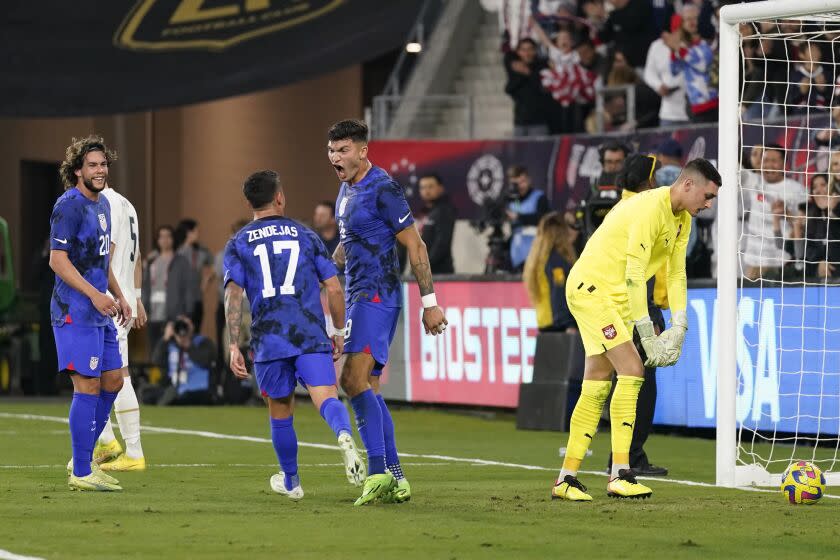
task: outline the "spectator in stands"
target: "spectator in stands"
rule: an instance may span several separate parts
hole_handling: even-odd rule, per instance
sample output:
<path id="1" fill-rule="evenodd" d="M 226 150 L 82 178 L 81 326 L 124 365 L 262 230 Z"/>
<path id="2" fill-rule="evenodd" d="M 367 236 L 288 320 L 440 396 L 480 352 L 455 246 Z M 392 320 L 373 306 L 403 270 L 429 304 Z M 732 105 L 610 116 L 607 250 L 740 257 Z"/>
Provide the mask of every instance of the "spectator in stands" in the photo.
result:
<path id="1" fill-rule="evenodd" d="M 194 219 L 184 218 L 178 225 L 175 235 L 178 254 L 184 257 L 190 265 L 191 275 L 191 293 L 193 297 L 191 304 L 190 317 L 194 326 L 200 331 L 204 315 L 203 296 L 206 288 L 215 276 L 213 268 L 213 257 L 209 249 L 200 244 L 198 223 Z"/>
<path id="2" fill-rule="evenodd" d="M 216 347 L 211 340 L 203 336 L 195 334 L 195 329 L 188 316 L 178 316 L 175 321 L 167 323 L 163 337 L 153 349 L 152 361 L 165 372 L 162 381 L 163 389 L 157 400 L 158 405 L 177 404 L 212 404 L 213 371 L 215 366 Z"/>
<path id="3" fill-rule="evenodd" d="M 547 67 L 546 60 L 538 56 L 536 43 L 530 38 L 521 39 L 515 52 L 505 53 L 505 66 L 507 73 L 507 82 L 504 91 L 514 100 L 514 135 L 518 137 L 537 136 L 544 136 L 548 134 L 548 123 L 547 116 L 550 97 L 542 85 L 540 71 Z"/>
<path id="4" fill-rule="evenodd" d="M 174 229 L 167 225 L 162 225 L 157 230 L 155 238 L 155 249 L 149 253 L 144 271 L 142 295 L 144 306 L 148 314 L 147 328 L 149 344 L 149 349 L 153 349 L 163 335 L 165 325 L 169 322 L 174 321 L 177 316 L 191 313 L 194 299 L 192 292 L 191 273 L 189 262 L 182 256 L 174 251 Z"/>
<path id="5" fill-rule="evenodd" d="M 526 168 L 521 165 L 512 165 L 507 172 L 511 187 L 513 199 L 507 206 L 507 217 L 511 225 L 511 263 L 514 270 L 519 270 L 525 261 L 536 233 L 539 221 L 549 210 L 548 201 L 543 191 L 534 189 L 532 185 L 532 180 Z"/>
<path id="6" fill-rule="evenodd" d="M 423 210 L 415 216 L 417 225 L 428 251 L 430 268 L 433 274 L 454 274 L 454 269 L 452 257 L 452 242 L 456 217 L 456 211 L 447 193 L 440 177 L 434 173 L 428 173 L 419 178 L 419 194 L 424 206 Z"/>
<path id="7" fill-rule="evenodd" d="M 611 140 L 599 147 L 599 157 L 602 168 L 601 172 L 597 179 L 593 182 L 590 198 L 618 200 L 619 196 L 616 179 L 618 173 L 622 168 L 625 160 L 630 153 L 630 148 L 621 142 L 615 140 Z"/>
<path id="8" fill-rule="evenodd" d="M 563 215 L 557 212 L 551 212 L 542 217 L 538 225 L 536 236 L 529 252 L 524 266 L 523 277 L 531 304 L 536 311 L 539 332 L 554 332 L 577 331 L 577 325 L 569 310 L 565 295 L 565 284 L 567 276 L 578 256 L 573 246 L 579 233 L 568 225 Z"/>
<path id="9" fill-rule="evenodd" d="M 581 124 L 587 118 L 595 106 L 595 89 L 602 84 L 608 71 L 608 63 L 605 57 L 598 53 L 592 41 L 586 37 L 577 44 L 576 49 L 579 58 L 580 76 L 580 85 L 576 100 L 578 106 Z"/>
<path id="10" fill-rule="evenodd" d="M 761 177 L 754 189 L 742 183 L 743 198 L 746 209 L 749 213 L 746 226 L 747 238 L 744 253 L 745 275 L 749 280 L 764 279 L 778 279 L 786 262 L 791 260 L 791 255 L 776 243 L 776 239 L 792 238 L 794 218 L 798 215 L 799 205 L 806 201 L 806 193 L 804 187 L 793 179 L 786 178 L 784 166 L 785 150 L 780 145 L 768 144 L 762 148 Z M 778 222 L 778 231 L 774 226 L 774 222 Z"/>
<path id="11" fill-rule="evenodd" d="M 665 186 L 672 185 L 681 173 L 682 167 L 683 150 L 680 144 L 672 138 L 668 138 L 657 147 L 656 155 L 660 163 L 660 167 L 655 174 L 656 180 L 658 185 Z"/>
<path id="12" fill-rule="evenodd" d="M 686 89 L 683 73 L 674 71 L 671 62 L 671 50 L 662 38 L 658 38 L 651 45 L 647 55 L 643 76 L 645 83 L 659 95 L 661 99 L 659 114 L 659 126 L 675 126 L 687 123 L 689 119 L 686 110 Z"/>
<path id="13" fill-rule="evenodd" d="M 788 89 L 788 65 L 784 42 L 772 37 L 773 24 L 766 22 L 760 23 L 762 36 L 760 40 L 744 39 L 745 56 L 750 55 L 745 61 L 746 72 L 743 77 L 745 81 L 744 100 L 752 102 L 743 106 L 746 120 L 757 120 L 775 117 L 779 112 L 779 108 L 786 100 Z M 755 33 L 751 25 L 741 26 L 742 36 Z"/>
<path id="14" fill-rule="evenodd" d="M 829 164 L 828 168 L 829 174 L 829 190 L 833 192 L 834 191 L 840 192 L 840 151 L 833 151 L 829 157 Z"/>
<path id="15" fill-rule="evenodd" d="M 683 73 L 693 122 L 718 122 L 718 91 L 712 84 L 712 65 L 714 58 L 714 52 L 710 44 L 699 36 L 698 29 L 698 8 L 691 4 L 685 4 L 681 12 L 681 27 L 678 33 L 662 33 L 662 39 L 672 52 L 672 73 Z"/>
<path id="16" fill-rule="evenodd" d="M 810 195 L 807 203 L 801 206 L 802 215 L 798 229 L 804 242 L 805 273 L 807 277 L 840 277 L 840 192 L 829 188 L 828 176 L 824 174 L 817 174 L 812 177 L 810 184 Z"/>
<path id="17" fill-rule="evenodd" d="M 668 469 L 651 464 L 644 450 L 644 446 L 652 428 L 655 410 L 657 390 L 656 379 L 656 368 L 646 367 L 644 371 L 644 382 L 640 391 L 636 405 L 636 418 L 630 450 L 630 467 L 640 476 L 667 476 Z M 620 190 L 622 199 L 627 199 L 639 193 L 656 187 L 655 171 L 657 162 L 655 157 L 638 154 L 632 154 L 626 158 L 617 177 L 617 184 Z M 666 328 L 661 307 L 667 308 L 666 265 L 647 282 L 647 295 L 649 315 L 657 335 Z M 633 335 L 635 344 L 641 356 L 645 355 L 638 334 L 634 329 Z M 612 455 L 610 454 L 607 469 L 612 468 Z"/>
<path id="18" fill-rule="evenodd" d="M 635 69 L 631 67 L 624 53 L 615 50 L 610 71 L 607 78 L 607 87 L 633 86 L 635 98 L 634 114 L 628 116 L 626 106 L 623 117 L 624 123 L 622 123 L 619 112 L 619 118 L 613 117 L 612 129 L 619 128 L 624 129 L 656 127 L 658 123 L 658 114 L 660 106 L 660 100 L 657 94 L 640 79 Z M 622 96 L 626 104 L 626 94 Z M 605 112 L 608 109 L 605 102 Z M 611 130 L 606 126 L 604 130 Z"/>
<path id="19" fill-rule="evenodd" d="M 800 45 L 796 55 L 798 62 L 791 68 L 789 78 L 790 85 L 788 99 L 788 105 L 799 105 L 801 112 L 813 111 L 816 107 L 825 107 L 832 90 L 829 86 L 830 80 L 822 64 L 822 52 L 818 43 L 808 41 Z"/>
<path id="20" fill-rule="evenodd" d="M 817 132 L 814 140 L 817 146 L 830 148 L 840 146 L 840 104 L 836 104 L 831 107 L 831 113 L 832 117 L 828 127 Z"/>
<path id="21" fill-rule="evenodd" d="M 579 60 L 578 55 L 574 48 L 574 39 L 571 31 L 565 29 L 561 29 L 555 34 L 554 41 L 550 38 L 540 24 L 532 16 L 531 20 L 534 33 L 537 39 L 547 51 L 549 66 L 555 70 L 562 69 L 565 65 L 576 64 Z"/>
<path id="22" fill-rule="evenodd" d="M 598 36 L 603 43 L 614 44 L 614 49 L 624 53 L 630 65 L 635 68 L 640 68 L 644 66 L 649 46 L 654 41 L 654 23 L 650 0 L 611 0 L 615 10 L 610 12 Z"/>
<path id="23" fill-rule="evenodd" d="M 326 247 L 329 254 L 332 255 L 339 243 L 340 239 L 337 224 L 335 218 L 335 203 L 329 200 L 323 200 L 316 205 L 313 215 L 313 228 Z"/>

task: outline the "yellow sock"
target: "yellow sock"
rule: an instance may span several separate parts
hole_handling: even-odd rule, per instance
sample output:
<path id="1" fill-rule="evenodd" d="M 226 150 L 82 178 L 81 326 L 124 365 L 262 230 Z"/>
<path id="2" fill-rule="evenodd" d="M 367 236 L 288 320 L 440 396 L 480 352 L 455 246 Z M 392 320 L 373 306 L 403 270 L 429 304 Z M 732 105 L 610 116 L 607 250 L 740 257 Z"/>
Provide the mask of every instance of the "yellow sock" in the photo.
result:
<path id="1" fill-rule="evenodd" d="M 618 375 L 610 406 L 611 432 L 611 439 L 613 458 L 613 477 L 617 476 L 618 470 L 629 468 L 629 454 L 634 428 L 638 395 L 644 379 L 642 377 Z"/>
<path id="2" fill-rule="evenodd" d="M 584 380 L 582 384 L 581 395 L 575 407 L 571 417 L 569 438 L 560 478 L 561 482 L 567 473 L 576 476 L 590 443 L 596 432 L 603 409 L 604 404 L 609 394 L 611 387 L 611 381 Z"/>

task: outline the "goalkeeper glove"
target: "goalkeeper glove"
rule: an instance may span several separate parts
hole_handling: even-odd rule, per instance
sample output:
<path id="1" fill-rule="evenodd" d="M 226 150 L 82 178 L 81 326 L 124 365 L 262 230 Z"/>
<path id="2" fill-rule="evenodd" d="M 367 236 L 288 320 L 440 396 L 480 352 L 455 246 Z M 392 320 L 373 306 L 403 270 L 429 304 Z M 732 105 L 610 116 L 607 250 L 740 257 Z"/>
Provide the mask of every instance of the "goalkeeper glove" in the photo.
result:
<path id="1" fill-rule="evenodd" d="M 646 359 L 644 363 L 645 367 L 659 367 L 665 364 L 667 359 L 666 349 L 665 345 L 655 333 L 653 324 L 649 317 L 646 316 L 634 322 L 640 337 L 641 343 L 646 355 Z"/>
<path id="2" fill-rule="evenodd" d="M 659 338 L 664 343 L 666 350 L 666 361 L 665 365 L 669 366 L 675 364 L 679 358 L 687 329 L 687 315 L 685 310 L 676 311 L 672 314 L 671 327 L 662 333 Z"/>

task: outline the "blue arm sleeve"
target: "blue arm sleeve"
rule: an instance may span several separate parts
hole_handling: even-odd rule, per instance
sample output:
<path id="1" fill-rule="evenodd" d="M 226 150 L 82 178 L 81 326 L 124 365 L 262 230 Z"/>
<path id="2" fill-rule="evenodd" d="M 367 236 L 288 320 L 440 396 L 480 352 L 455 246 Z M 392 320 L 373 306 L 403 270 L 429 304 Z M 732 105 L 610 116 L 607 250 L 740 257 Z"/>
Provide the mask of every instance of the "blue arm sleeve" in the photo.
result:
<path id="1" fill-rule="evenodd" d="M 377 197 L 377 209 L 382 220 L 387 224 L 390 229 L 396 233 L 406 228 L 414 223 L 414 219 L 401 186 L 395 182 L 390 181 L 381 188 Z"/>
<path id="2" fill-rule="evenodd" d="M 239 286 L 245 288 L 245 279 L 244 268 L 237 250 L 234 237 L 228 241 L 226 246 L 223 260 L 224 266 L 224 275 L 223 284 L 226 288 L 227 283 L 232 281 Z"/>
<path id="3" fill-rule="evenodd" d="M 322 282 L 337 275 L 337 269 L 322 240 L 313 233 L 309 236 L 312 241 L 315 255 L 315 267 L 318 275 L 318 279 Z"/>
<path id="4" fill-rule="evenodd" d="M 57 204 L 54 208 L 51 217 L 50 223 L 51 227 L 50 232 L 50 248 L 54 250 L 68 251 L 72 239 L 77 237 L 79 231 L 82 218 L 82 207 L 66 199 Z"/>

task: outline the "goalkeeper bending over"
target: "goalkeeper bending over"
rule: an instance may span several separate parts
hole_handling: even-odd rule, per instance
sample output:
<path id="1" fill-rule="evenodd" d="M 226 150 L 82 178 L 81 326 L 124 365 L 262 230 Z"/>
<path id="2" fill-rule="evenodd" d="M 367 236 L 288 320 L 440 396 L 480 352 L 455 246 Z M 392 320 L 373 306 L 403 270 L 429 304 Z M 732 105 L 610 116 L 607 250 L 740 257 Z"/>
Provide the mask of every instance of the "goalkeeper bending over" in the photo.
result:
<path id="1" fill-rule="evenodd" d="M 634 428 L 636 403 L 643 380 L 644 366 L 657 367 L 673 365 L 679 357 L 687 327 L 685 258 L 692 216 L 709 207 L 721 184 L 720 174 L 706 159 L 695 159 L 688 163 L 672 186 L 652 189 L 620 202 L 612 209 L 587 243 L 580 257 L 571 270 L 566 283 L 566 294 L 569 307 L 578 324 L 586 354 L 584 377 L 581 394 L 571 418 L 569 439 L 562 469 L 552 490 L 552 498 L 580 501 L 593 500 L 576 477 L 598 424 L 604 404 L 610 392 L 613 370 L 618 374 L 610 408 L 613 463 L 607 487 L 607 496 L 623 498 L 646 498 L 652 494 L 651 489 L 637 482 L 629 464 L 629 451 Z M 671 327 L 658 336 L 648 315 L 646 281 L 667 262 L 667 295 L 672 312 Z M 644 364 L 633 343 L 633 327 L 638 331 L 646 357 Z"/>

